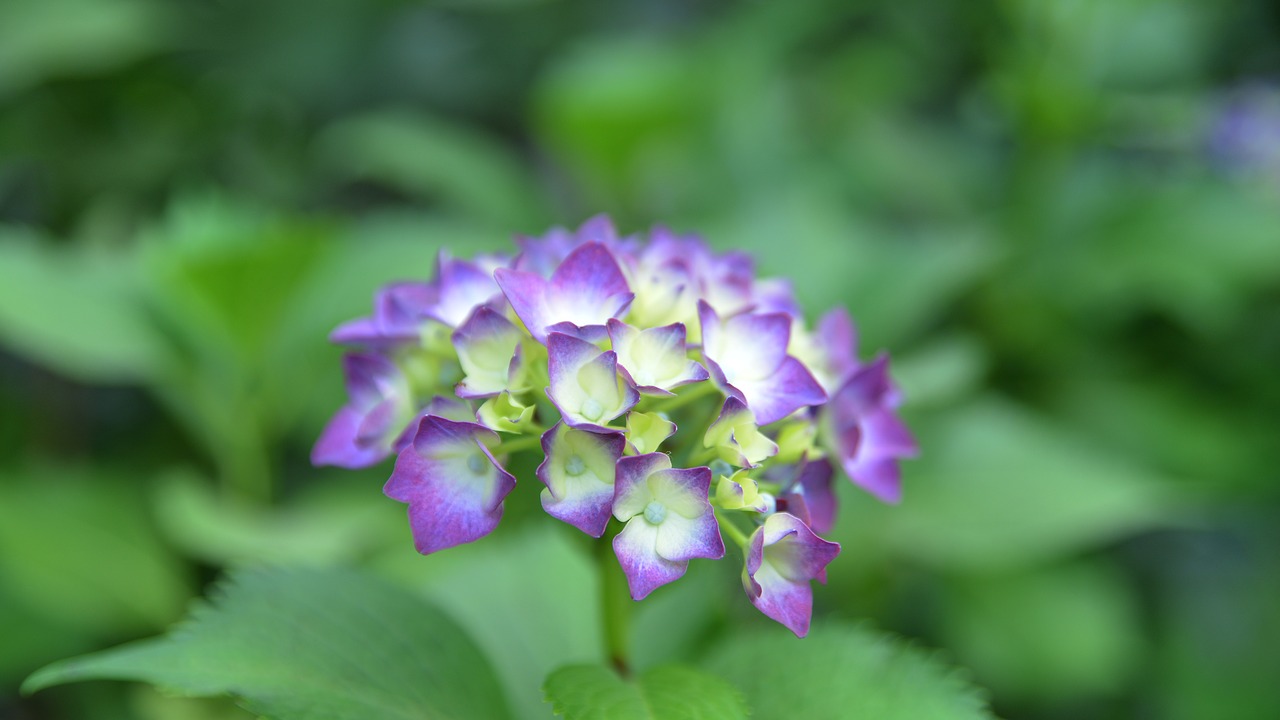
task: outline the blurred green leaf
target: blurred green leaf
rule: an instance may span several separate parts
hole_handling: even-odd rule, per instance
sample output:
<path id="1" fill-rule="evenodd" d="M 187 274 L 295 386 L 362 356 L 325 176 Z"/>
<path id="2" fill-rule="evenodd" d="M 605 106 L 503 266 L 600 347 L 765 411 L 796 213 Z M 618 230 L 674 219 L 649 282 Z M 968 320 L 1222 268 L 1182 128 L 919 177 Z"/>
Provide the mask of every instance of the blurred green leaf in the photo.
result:
<path id="1" fill-rule="evenodd" d="M 352 477 L 341 483 L 312 484 L 283 507 L 272 509 L 247 506 L 216 496 L 211 484 L 189 473 L 171 473 L 157 484 L 155 495 L 158 523 L 168 539 L 193 557 L 225 567 L 251 561 L 296 565 L 332 565 L 351 561 L 384 544 L 390 530 L 402 520 L 400 511 L 379 492 L 380 483 L 365 484 Z"/>
<path id="2" fill-rule="evenodd" d="M 147 0 L 8 0 L 0 5 L 0 95 L 56 76 L 97 73 L 143 56 L 171 42 L 169 11 L 164 4 Z"/>
<path id="3" fill-rule="evenodd" d="M 974 720 L 991 718 L 982 693 L 929 653 L 907 645 L 893 637 L 846 623 L 816 622 L 807 638 L 800 639 L 778 626 L 733 636 L 713 650 L 703 667 L 731 680 L 744 694 L 755 718 L 805 718 L 809 720 L 836 720 L 846 718 L 874 718 L 878 720 Z"/>
<path id="4" fill-rule="evenodd" d="M 152 529 L 141 493 L 118 475 L 78 468 L 52 467 L 9 473 L 0 485 L 0 578 L 8 596 L 74 632 L 97 638 L 154 630 L 176 619 L 189 595 L 187 573 Z"/>
<path id="5" fill-rule="evenodd" d="M 139 679 L 192 695 L 234 694 L 253 712 L 286 720 L 367 720 L 371 718 L 507 718 L 499 684 L 484 657 L 464 632 L 445 615 L 404 590 L 367 575 L 339 570 L 261 570 L 238 573 L 222 587 L 211 603 L 197 607 L 189 621 L 167 637 L 138 642 L 96 654 L 55 663 L 33 674 L 23 685 L 24 692 L 33 692 L 52 685 L 90 679 Z"/>
<path id="6" fill-rule="evenodd" d="M 405 110 L 386 110 L 348 118 L 326 129 L 319 139 L 318 152 L 327 169 L 342 179 L 377 180 L 420 199 L 437 202 L 463 216 L 482 220 L 508 232 L 545 220 L 541 191 L 511 150 L 480 131 L 424 113 Z"/>
<path id="7" fill-rule="evenodd" d="M 893 359 L 893 375 L 913 408 L 946 403 L 968 395 L 979 387 L 988 362 L 987 351 L 977 339 L 968 335 L 950 335 L 933 340 L 923 347 L 911 353 Z"/>
<path id="8" fill-rule="evenodd" d="M 680 193 L 706 196 L 705 176 L 716 169 L 702 160 L 713 136 L 698 124 L 707 111 L 705 98 L 697 92 L 699 78 L 707 72 L 704 60 L 685 46 L 649 38 L 633 37 L 584 42 L 563 53 L 541 76 L 533 97 L 534 125 L 539 137 L 575 175 L 577 189 L 586 196 L 587 206 L 624 210 L 633 208 L 637 200 L 681 206 Z"/>
<path id="9" fill-rule="evenodd" d="M 1117 693 L 1131 681 L 1141 659 L 1143 650 L 1142 625 L 1136 598 L 1118 571 L 1101 563 L 1083 563 L 1034 569 L 1028 572 L 1002 576 L 979 576 L 952 581 L 941 605 L 944 636 L 950 649 L 998 696 L 1012 701 L 1031 698 L 1044 705 Z"/>
<path id="10" fill-rule="evenodd" d="M 579 665 L 558 669 L 548 677 L 545 686 L 547 701 L 552 703 L 555 713 L 569 720 L 727 720 L 747 718 L 748 713 L 741 697 L 733 686 L 721 679 L 690 667 L 675 665 L 658 666 L 644 672 L 632 682 L 625 681 L 610 669 L 596 665 Z"/>
<path id="11" fill-rule="evenodd" d="M 947 414 L 921 432 L 922 459 L 907 466 L 906 496 L 900 508 L 860 507 L 885 523 L 889 541 L 901 552 L 934 567 L 954 572 L 1025 566 L 1107 543 L 1136 531 L 1179 522 L 1180 500 L 1170 480 L 1124 457 L 1119 457 L 1010 402 L 986 397 Z"/>
<path id="12" fill-rule="evenodd" d="M 0 342 L 45 365 L 84 381 L 145 383 L 153 380 L 164 371 L 168 358 L 161 338 L 149 323 L 138 289 L 138 274 L 132 257 L 125 253 L 57 248 L 41 243 L 33 233 L 10 227 L 0 227 Z"/>

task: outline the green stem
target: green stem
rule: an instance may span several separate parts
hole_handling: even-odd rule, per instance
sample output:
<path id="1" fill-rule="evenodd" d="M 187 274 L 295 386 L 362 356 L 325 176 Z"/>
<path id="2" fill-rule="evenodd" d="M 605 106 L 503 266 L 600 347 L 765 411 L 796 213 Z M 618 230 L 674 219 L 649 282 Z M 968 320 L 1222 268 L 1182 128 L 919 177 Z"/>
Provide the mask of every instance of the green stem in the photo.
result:
<path id="1" fill-rule="evenodd" d="M 653 400 L 646 411 L 651 412 L 669 412 L 699 399 L 716 391 L 716 386 L 710 380 L 706 380 L 671 398 L 663 398 Z"/>
<path id="2" fill-rule="evenodd" d="M 611 539 L 617 532 L 608 532 L 595 544 L 601 585 L 601 611 L 606 658 L 623 678 L 630 674 L 629 661 L 630 623 L 633 602 L 630 595 L 626 577 L 613 552 Z"/>
<path id="3" fill-rule="evenodd" d="M 530 436 L 524 436 L 505 441 L 489 450 L 496 456 L 510 454 L 540 446 L 541 438 L 538 434 Z"/>
<path id="4" fill-rule="evenodd" d="M 740 547 L 745 548 L 749 541 L 748 537 L 731 521 L 719 512 L 715 512 L 715 518 L 723 533 L 726 535 Z"/>

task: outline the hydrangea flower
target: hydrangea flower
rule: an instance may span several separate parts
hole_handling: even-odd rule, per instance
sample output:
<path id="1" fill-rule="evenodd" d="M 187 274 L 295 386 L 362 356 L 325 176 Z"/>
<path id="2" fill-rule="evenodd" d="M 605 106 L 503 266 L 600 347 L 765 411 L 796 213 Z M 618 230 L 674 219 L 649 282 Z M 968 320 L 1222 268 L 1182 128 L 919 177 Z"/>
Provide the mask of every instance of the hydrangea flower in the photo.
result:
<path id="1" fill-rule="evenodd" d="M 617 463 L 617 481 L 613 502 L 613 515 L 626 525 L 614 539 L 613 546 L 627 576 L 632 598 L 641 600 L 655 589 L 684 575 L 690 560 L 696 558 L 718 559 L 724 555 L 725 550 L 708 496 L 712 474 L 708 468 L 673 469 L 670 458 L 661 452 L 621 458 Z"/>
<path id="2" fill-rule="evenodd" d="M 743 574 L 743 583 L 751 602 L 766 615 L 784 625 L 801 638 L 808 633 L 813 601 L 810 580 L 826 581 L 825 567 L 840 551 L 840 545 L 820 539 L 800 518 L 779 511 L 767 517 L 750 538 Z"/>
<path id="3" fill-rule="evenodd" d="M 480 539 L 498 527 L 506 499 L 518 480 L 507 467 L 510 458 L 533 453 L 544 512 L 609 545 L 637 601 L 685 574 L 690 562 L 722 558 L 726 540 L 740 549 L 747 599 L 768 616 L 802 636 L 808 629 L 814 579 L 821 580 L 840 547 L 819 537 L 835 524 L 837 472 L 880 499 L 895 503 L 901 496 L 900 460 L 916 454 L 915 442 L 896 414 L 903 399 L 890 377 L 885 356 L 865 364 L 859 361 L 855 326 L 839 307 L 809 326 L 786 278 L 757 278 L 751 257 L 742 252 L 716 253 L 698 237 L 657 228 L 646 234 L 621 237 L 607 217 L 597 215 L 576 230 L 554 229 L 540 237 L 517 237 L 518 255 L 461 259 L 439 254 L 432 278 L 393 283 L 375 293 L 372 313 L 337 327 L 330 339 L 350 348 L 343 365 L 348 398 L 321 434 L 311 455 L 314 463 L 362 468 L 398 455 L 384 494 L 406 504 L 415 545 L 424 554 Z"/>

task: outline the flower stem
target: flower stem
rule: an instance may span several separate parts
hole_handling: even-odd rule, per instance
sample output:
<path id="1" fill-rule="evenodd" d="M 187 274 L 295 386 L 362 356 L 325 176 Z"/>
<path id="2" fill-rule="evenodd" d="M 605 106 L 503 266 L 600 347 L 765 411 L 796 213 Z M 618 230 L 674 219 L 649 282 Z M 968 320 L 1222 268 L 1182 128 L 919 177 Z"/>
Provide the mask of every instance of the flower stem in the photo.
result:
<path id="1" fill-rule="evenodd" d="M 654 399 L 647 411 L 654 412 L 669 412 L 684 405 L 697 400 L 717 390 L 716 386 L 709 380 L 705 380 L 678 394 L 674 397 Z"/>
<path id="2" fill-rule="evenodd" d="M 498 445 L 490 449 L 490 452 L 496 456 L 509 454 L 538 447 L 542 438 L 538 435 L 525 436 L 502 442 Z"/>
<path id="3" fill-rule="evenodd" d="M 740 547 L 745 548 L 749 541 L 747 536 L 731 521 L 719 512 L 715 512 L 715 518 L 722 532 L 726 535 L 736 544 Z"/>
<path id="4" fill-rule="evenodd" d="M 612 550 L 612 538 L 617 532 L 608 532 L 595 544 L 601 585 L 601 613 L 606 657 L 617 672 L 625 678 L 629 675 L 629 649 L 632 603 L 625 575 Z"/>

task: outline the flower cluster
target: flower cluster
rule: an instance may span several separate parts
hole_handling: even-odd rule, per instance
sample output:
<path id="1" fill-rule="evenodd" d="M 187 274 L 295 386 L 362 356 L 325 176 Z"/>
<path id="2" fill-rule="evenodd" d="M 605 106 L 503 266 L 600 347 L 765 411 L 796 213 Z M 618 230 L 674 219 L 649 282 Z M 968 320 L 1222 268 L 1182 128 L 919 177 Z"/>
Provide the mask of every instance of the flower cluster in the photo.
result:
<path id="1" fill-rule="evenodd" d="M 825 581 L 825 568 L 840 548 L 818 536 L 832 528 L 836 508 L 832 483 L 836 469 L 879 499 L 895 503 L 901 497 L 898 460 L 916 453 L 914 440 L 895 414 L 901 396 L 889 378 L 886 357 L 859 362 L 854 328 L 846 312 L 835 309 L 809 328 L 787 282 L 756 279 L 751 257 L 739 252 L 715 254 L 699 239 L 656 228 L 646 237 L 619 237 L 609 219 L 597 216 L 573 232 L 557 229 L 540 238 L 518 237 L 519 254 L 460 260 L 441 254 L 432 281 L 389 284 L 376 294 L 373 314 L 337 327 L 331 340 L 352 347 L 343 362 L 349 401 L 329 422 L 313 451 L 312 462 L 355 468 L 398 455 L 385 494 L 406 504 L 417 550 L 425 554 L 478 539 L 495 529 L 516 479 L 506 468 L 513 454 L 540 451 L 541 503 L 548 514 L 596 538 L 610 534 L 634 600 L 682 576 L 692 558 L 723 558 L 725 536 L 743 549 L 743 586 L 755 607 L 801 636 L 807 633 L 812 605 L 811 580 Z"/>

